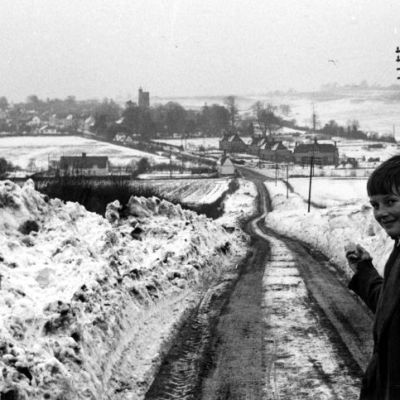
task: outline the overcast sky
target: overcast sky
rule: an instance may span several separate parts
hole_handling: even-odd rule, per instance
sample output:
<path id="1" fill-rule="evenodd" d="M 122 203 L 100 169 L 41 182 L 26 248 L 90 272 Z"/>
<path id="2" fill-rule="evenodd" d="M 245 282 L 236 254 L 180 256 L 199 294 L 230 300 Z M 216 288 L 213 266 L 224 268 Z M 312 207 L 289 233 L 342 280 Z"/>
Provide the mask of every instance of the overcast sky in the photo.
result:
<path id="1" fill-rule="evenodd" d="M 0 15 L 0 94 L 14 101 L 25 100 L 28 95 L 36 94 L 41 98 L 74 95 L 79 99 L 135 95 L 140 85 L 154 96 L 172 96 L 261 94 L 271 90 L 313 90 L 328 82 L 357 83 L 363 80 L 384 85 L 400 83 L 397 79 L 395 48 L 400 45 L 400 0 L 135 0 L 2 0 Z"/>

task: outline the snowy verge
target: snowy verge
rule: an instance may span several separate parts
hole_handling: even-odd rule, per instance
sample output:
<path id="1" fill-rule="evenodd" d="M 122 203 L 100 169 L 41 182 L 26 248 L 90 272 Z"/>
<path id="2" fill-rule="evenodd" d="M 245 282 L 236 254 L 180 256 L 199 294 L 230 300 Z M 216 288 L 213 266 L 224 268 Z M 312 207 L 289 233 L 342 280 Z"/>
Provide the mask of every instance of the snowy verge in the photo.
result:
<path id="1" fill-rule="evenodd" d="M 345 258 L 344 247 L 349 241 L 359 243 L 367 249 L 373 257 L 376 268 L 382 274 L 385 262 L 393 246 L 393 242 L 376 222 L 373 216 L 371 206 L 364 201 L 360 200 L 349 201 L 339 206 L 329 207 L 324 210 L 313 208 L 307 213 L 307 205 L 299 195 L 291 192 L 286 199 L 286 186 L 281 182 L 276 183 L 264 182 L 271 196 L 273 211 L 267 214 L 265 220 L 266 225 L 280 233 L 297 238 L 318 249 L 329 257 L 331 261 L 339 266 L 346 276 L 350 277 L 352 273 Z"/>
<path id="2" fill-rule="evenodd" d="M 117 201 L 110 205 L 105 218 L 86 211 L 80 204 L 48 199 L 36 191 L 31 180 L 21 188 L 8 180 L 0 184 L 0 272 L 1 276 L 0 299 L 0 367 L 4 376 L 0 383 L 0 392 L 23 399 L 96 399 L 107 398 L 111 376 L 118 382 L 115 367 L 127 345 L 134 346 L 136 352 L 127 362 L 135 366 L 137 377 L 130 375 L 133 387 L 146 385 L 160 355 L 160 343 L 168 337 L 171 327 L 182 317 L 201 287 L 215 280 L 235 265 L 248 249 L 247 236 L 237 229 L 226 229 L 227 221 L 233 224 L 237 217 L 254 212 L 254 188 L 243 182 L 243 186 L 227 200 L 227 204 L 243 204 L 242 210 L 218 222 L 158 199 L 131 198 L 129 203 L 130 215 L 125 221 L 119 218 Z M 152 325 L 151 336 L 148 329 L 148 325 Z"/>
<path id="3" fill-rule="evenodd" d="M 242 179 L 238 179 L 239 189 L 233 193 L 227 195 L 224 201 L 224 214 L 216 220 L 218 223 L 226 227 L 231 227 L 240 228 L 240 222 L 252 216 L 256 211 L 256 203 L 257 191 L 256 187 L 252 182 Z"/>

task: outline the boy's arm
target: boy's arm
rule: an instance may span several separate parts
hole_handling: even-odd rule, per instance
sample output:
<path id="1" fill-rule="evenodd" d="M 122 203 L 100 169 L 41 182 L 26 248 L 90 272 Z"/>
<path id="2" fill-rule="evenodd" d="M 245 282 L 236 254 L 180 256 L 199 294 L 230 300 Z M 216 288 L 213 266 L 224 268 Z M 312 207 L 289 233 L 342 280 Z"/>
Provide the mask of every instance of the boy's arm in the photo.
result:
<path id="1" fill-rule="evenodd" d="M 383 278 L 377 272 L 372 263 L 372 258 L 368 252 L 361 245 L 350 242 L 345 247 L 346 257 L 350 267 L 355 273 L 348 286 L 352 290 L 362 299 L 371 310 L 375 313 L 383 282 Z"/>
<path id="2" fill-rule="evenodd" d="M 362 299 L 371 310 L 375 313 L 379 297 L 382 289 L 383 279 L 378 273 L 374 267 L 371 260 L 362 260 L 357 263 L 356 273 L 355 274 L 350 281 L 348 286 L 352 290 Z"/>

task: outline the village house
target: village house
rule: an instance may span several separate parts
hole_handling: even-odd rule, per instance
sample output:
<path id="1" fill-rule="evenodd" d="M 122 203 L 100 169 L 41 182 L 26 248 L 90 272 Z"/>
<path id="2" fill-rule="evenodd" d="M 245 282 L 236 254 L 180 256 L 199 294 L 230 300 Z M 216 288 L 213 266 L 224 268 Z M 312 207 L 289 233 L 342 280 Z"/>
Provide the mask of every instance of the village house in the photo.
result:
<path id="1" fill-rule="evenodd" d="M 305 144 L 296 144 L 293 153 L 294 161 L 295 163 L 305 165 L 311 163 L 311 157 L 314 157 L 314 163 L 320 165 L 338 165 L 339 159 L 339 155 L 338 150 L 336 144 L 324 143 L 320 143 L 315 139 L 313 143 Z"/>
<path id="2" fill-rule="evenodd" d="M 83 126 L 84 133 L 90 132 L 91 130 L 95 125 L 95 120 L 94 116 L 89 116 L 89 117 L 85 119 Z"/>
<path id="3" fill-rule="evenodd" d="M 293 161 L 293 155 L 291 151 L 280 141 L 276 142 L 265 142 L 260 148 L 259 157 L 264 160 L 268 160 L 276 162 L 289 162 Z"/>
<path id="4" fill-rule="evenodd" d="M 88 156 L 83 152 L 81 156 L 61 156 L 59 163 L 59 167 L 58 165 L 60 175 L 79 176 L 97 176 L 108 175 L 110 167 L 109 165 L 109 161 L 107 156 Z"/>
<path id="5" fill-rule="evenodd" d="M 229 135 L 224 135 L 224 136 L 219 142 L 219 149 L 226 152 L 231 153 L 243 153 L 247 152 L 247 150 L 248 146 L 246 144 L 240 137 L 237 133 Z"/>
<path id="6" fill-rule="evenodd" d="M 259 156 L 261 147 L 268 142 L 269 139 L 267 137 L 263 136 L 253 136 L 248 146 L 248 153 L 254 155 Z"/>
<path id="7" fill-rule="evenodd" d="M 44 135 L 54 135 L 59 134 L 59 133 L 55 127 L 52 127 L 46 124 L 47 125 L 44 125 L 38 129 L 38 133 Z"/>
<path id="8" fill-rule="evenodd" d="M 217 166 L 218 174 L 221 176 L 234 175 L 235 173 L 235 167 L 231 159 L 224 154 L 218 162 Z"/>
<path id="9" fill-rule="evenodd" d="M 70 114 L 65 117 L 56 114 L 52 114 L 49 118 L 48 125 L 57 129 L 63 130 L 64 129 L 69 129 L 76 128 L 78 125 L 78 120 L 71 114 Z"/>
<path id="10" fill-rule="evenodd" d="M 70 114 L 62 121 L 64 129 L 65 128 L 74 128 L 76 125 L 76 121 L 73 115 L 71 114 Z"/>
<path id="11" fill-rule="evenodd" d="M 51 114 L 48 121 L 48 125 L 51 127 L 59 128 L 60 127 L 60 123 L 59 119 L 56 114 Z"/>

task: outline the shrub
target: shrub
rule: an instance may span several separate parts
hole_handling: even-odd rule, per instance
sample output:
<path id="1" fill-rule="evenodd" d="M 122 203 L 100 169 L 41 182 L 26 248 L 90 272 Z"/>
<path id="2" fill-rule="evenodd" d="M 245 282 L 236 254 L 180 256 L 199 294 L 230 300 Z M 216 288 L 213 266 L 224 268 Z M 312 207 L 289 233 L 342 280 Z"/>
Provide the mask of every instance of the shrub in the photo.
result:
<path id="1" fill-rule="evenodd" d="M 51 181 L 38 188 L 41 192 L 47 195 L 51 198 L 59 198 L 64 201 L 80 202 L 87 210 L 98 213 L 104 216 L 107 204 L 112 202 L 118 200 L 123 207 L 121 213 L 123 214 L 125 205 L 127 204 L 131 196 L 155 197 L 164 198 L 158 189 L 147 185 L 139 184 L 132 184 L 130 181 L 121 179 L 110 182 L 97 182 L 93 180 L 89 180 L 82 177 L 61 177 L 55 180 Z"/>

